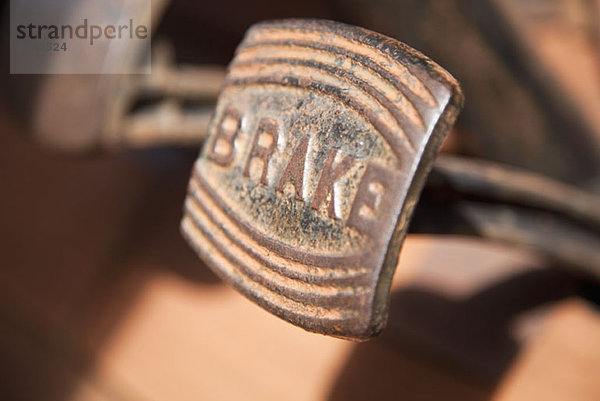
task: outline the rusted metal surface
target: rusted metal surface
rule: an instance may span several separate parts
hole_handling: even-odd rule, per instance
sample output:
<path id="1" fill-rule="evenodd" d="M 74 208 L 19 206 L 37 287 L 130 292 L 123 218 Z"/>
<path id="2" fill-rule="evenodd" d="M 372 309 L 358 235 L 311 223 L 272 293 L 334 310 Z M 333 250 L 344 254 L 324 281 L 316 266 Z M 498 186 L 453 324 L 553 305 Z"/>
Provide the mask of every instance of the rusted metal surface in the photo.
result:
<path id="1" fill-rule="evenodd" d="M 311 331 L 361 340 L 377 334 L 385 325 L 391 278 L 413 209 L 435 154 L 463 102 L 457 82 L 434 62 L 400 42 L 367 30 L 334 22 L 315 20 L 289 20 L 255 25 L 248 32 L 231 63 L 205 146 L 193 170 L 181 228 L 188 241 L 215 272 L 251 299 L 283 319 Z"/>

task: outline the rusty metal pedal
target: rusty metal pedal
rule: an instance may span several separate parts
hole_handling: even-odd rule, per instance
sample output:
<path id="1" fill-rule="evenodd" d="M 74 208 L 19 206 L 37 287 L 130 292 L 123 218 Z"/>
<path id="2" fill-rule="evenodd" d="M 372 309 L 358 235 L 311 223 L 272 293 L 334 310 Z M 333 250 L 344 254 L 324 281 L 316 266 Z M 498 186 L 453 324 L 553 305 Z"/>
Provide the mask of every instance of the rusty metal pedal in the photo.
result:
<path id="1" fill-rule="evenodd" d="M 258 24 L 250 28 L 230 65 L 205 144 L 192 172 L 181 230 L 189 243 L 215 272 L 249 298 L 276 315 L 309 331 L 353 339 L 365 339 L 377 334 L 385 325 L 391 280 L 411 215 L 438 148 L 456 117 L 463 101 L 459 86 L 451 75 L 419 52 L 391 38 L 358 27 L 322 20 L 286 20 Z"/>

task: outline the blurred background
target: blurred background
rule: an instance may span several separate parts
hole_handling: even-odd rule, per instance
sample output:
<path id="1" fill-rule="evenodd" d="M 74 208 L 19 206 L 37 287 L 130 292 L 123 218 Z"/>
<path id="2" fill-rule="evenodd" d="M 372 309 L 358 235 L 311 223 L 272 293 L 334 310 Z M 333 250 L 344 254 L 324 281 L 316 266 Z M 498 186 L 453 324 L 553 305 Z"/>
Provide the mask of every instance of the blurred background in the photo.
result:
<path id="1" fill-rule="evenodd" d="M 3 55 L 0 94 L 0 398 L 7 400 L 480 400 L 600 400 L 600 288 L 593 278 L 573 272 L 530 250 L 470 237 L 443 235 L 408 235 L 394 279 L 388 326 L 378 339 L 358 344 L 309 333 L 275 318 L 220 282 L 183 242 L 178 229 L 189 172 L 200 147 L 225 68 L 248 26 L 261 20 L 281 18 L 326 18 L 362 26 L 394 37 L 425 53 L 453 74 L 461 83 L 466 99 L 465 107 L 442 152 L 499 162 L 569 185 L 588 195 L 600 195 L 600 1 L 588 0 L 307 0 L 302 2 L 153 0 L 152 71 L 151 75 L 10 75 L 8 57 L 8 1 L 0 1 Z M 101 5 L 102 0 L 79 0 L 83 3 Z M 121 49 L 123 54 L 141 52 L 137 49 Z"/>

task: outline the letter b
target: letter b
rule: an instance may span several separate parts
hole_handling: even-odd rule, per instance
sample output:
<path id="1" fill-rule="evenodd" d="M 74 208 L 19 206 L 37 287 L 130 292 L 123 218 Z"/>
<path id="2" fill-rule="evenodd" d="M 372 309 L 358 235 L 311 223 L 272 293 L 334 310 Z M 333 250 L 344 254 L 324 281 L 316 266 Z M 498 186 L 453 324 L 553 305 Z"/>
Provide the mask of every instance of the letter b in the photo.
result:
<path id="1" fill-rule="evenodd" d="M 235 157 L 235 141 L 239 133 L 241 122 L 241 116 L 238 110 L 229 107 L 223 114 L 216 127 L 217 133 L 212 143 L 209 148 L 207 157 L 216 163 L 225 167 L 231 164 Z"/>

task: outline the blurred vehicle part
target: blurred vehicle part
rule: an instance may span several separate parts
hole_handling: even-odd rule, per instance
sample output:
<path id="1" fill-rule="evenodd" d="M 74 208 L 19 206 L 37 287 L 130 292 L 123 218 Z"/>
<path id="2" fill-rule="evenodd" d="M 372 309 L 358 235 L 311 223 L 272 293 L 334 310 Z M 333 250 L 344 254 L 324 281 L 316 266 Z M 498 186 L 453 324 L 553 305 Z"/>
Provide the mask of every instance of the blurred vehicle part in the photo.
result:
<path id="1" fill-rule="evenodd" d="M 600 119 L 597 111 L 600 106 L 600 57 L 598 21 L 600 13 L 597 2 L 582 0 L 542 0 L 530 1 L 508 0 L 415 0 L 393 1 L 340 0 L 335 2 L 344 13 L 344 20 L 370 28 L 399 39 L 429 55 L 447 68 L 461 83 L 468 102 L 458 122 L 458 148 L 461 153 L 525 168 L 600 193 Z"/>

